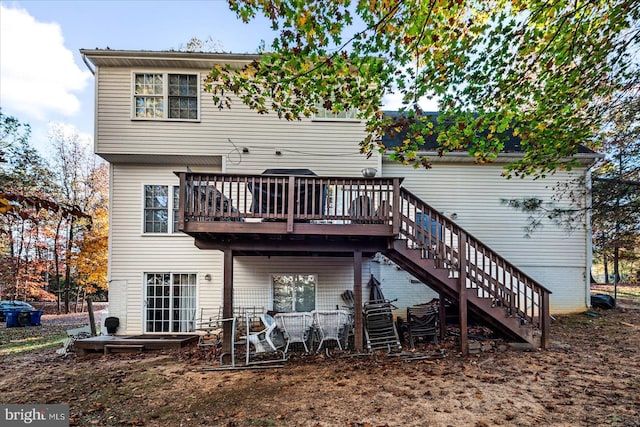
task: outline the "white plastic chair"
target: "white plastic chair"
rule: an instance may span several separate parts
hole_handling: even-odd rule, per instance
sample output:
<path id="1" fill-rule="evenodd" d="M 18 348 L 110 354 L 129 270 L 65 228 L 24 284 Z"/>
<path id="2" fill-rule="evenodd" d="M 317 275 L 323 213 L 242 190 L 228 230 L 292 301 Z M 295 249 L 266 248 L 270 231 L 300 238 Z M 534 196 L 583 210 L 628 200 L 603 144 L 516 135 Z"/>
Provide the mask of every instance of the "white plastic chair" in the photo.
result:
<path id="1" fill-rule="evenodd" d="M 325 341 L 336 341 L 340 350 L 343 350 L 340 338 L 345 337 L 345 349 L 347 346 L 346 338 L 348 337 L 349 313 L 343 310 L 314 310 L 312 313 L 314 320 L 320 339 L 317 350 L 319 351 Z"/>
<path id="2" fill-rule="evenodd" d="M 302 343 L 306 352 L 309 352 L 307 342 L 313 323 L 313 318 L 310 312 L 292 312 L 290 313 L 279 313 L 275 315 L 275 320 L 278 327 L 283 333 L 287 343 L 283 353 L 286 353 L 291 343 Z"/>
<path id="3" fill-rule="evenodd" d="M 262 353 L 270 351 L 276 351 L 277 347 L 272 340 L 272 334 L 277 326 L 273 317 L 265 313 L 260 315 L 260 319 L 265 326 L 264 330 L 253 332 L 249 332 L 247 339 L 248 339 L 249 343 L 253 345 L 256 353 Z"/>

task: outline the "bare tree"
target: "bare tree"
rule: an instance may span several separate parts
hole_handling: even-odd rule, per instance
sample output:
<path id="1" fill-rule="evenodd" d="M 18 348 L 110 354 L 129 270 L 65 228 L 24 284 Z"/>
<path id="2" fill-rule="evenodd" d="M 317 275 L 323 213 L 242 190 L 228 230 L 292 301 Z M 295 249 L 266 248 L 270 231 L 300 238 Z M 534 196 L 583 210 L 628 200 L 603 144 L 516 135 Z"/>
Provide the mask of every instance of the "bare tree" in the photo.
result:
<path id="1" fill-rule="evenodd" d="M 60 187 L 60 199 L 70 206 L 76 207 L 83 212 L 88 211 L 100 195 L 94 182 L 98 159 L 91 151 L 89 144 L 82 141 L 76 129 L 72 129 L 62 124 L 53 124 L 50 129 L 49 138 L 52 144 L 55 157 L 53 161 L 56 179 Z M 77 234 L 82 232 L 89 225 L 86 220 L 67 215 L 64 219 L 66 226 L 66 244 L 64 257 L 65 271 L 64 296 L 64 312 L 69 313 L 70 294 L 72 286 L 72 264 L 73 252 L 76 246 Z"/>

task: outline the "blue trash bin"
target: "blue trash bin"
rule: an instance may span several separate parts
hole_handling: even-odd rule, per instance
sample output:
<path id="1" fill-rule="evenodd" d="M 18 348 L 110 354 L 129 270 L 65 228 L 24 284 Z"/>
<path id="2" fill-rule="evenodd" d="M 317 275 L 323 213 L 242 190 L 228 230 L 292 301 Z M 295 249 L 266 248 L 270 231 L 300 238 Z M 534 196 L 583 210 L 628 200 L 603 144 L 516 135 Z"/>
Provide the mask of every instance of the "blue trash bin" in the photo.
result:
<path id="1" fill-rule="evenodd" d="M 41 317 L 44 311 L 40 310 L 34 310 L 29 312 L 30 318 L 30 324 L 33 326 L 40 326 L 41 324 Z"/>
<path id="2" fill-rule="evenodd" d="M 19 310 L 7 310 L 5 311 L 6 321 L 6 326 L 7 328 L 19 326 L 18 322 L 18 318 Z"/>

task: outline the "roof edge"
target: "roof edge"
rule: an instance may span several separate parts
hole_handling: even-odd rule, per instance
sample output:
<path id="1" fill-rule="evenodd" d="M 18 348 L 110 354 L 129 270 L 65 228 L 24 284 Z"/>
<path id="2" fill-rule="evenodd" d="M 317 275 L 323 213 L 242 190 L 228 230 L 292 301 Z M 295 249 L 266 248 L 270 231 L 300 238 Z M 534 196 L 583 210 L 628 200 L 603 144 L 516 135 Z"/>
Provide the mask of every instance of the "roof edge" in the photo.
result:
<path id="1" fill-rule="evenodd" d="M 264 55 L 258 54 L 242 53 L 192 52 L 173 50 L 161 51 L 139 50 L 128 50 L 100 49 L 88 49 L 80 48 L 80 53 L 89 57 L 121 57 L 159 59 L 165 59 L 169 58 L 176 59 L 207 59 L 218 60 L 222 59 L 239 60 L 248 60 L 261 58 Z"/>

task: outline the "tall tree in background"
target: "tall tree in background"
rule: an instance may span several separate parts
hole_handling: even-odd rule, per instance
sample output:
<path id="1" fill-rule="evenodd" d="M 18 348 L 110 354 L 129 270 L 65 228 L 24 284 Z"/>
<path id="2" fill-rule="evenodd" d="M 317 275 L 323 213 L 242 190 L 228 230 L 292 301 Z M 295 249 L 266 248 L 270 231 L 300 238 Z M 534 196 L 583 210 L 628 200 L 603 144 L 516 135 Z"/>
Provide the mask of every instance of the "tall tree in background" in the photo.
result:
<path id="1" fill-rule="evenodd" d="M 614 293 L 617 297 L 617 285 L 620 279 L 620 259 L 634 259 L 637 255 L 635 250 L 640 244 L 640 87 L 632 95 L 620 99 L 621 106 L 606 117 L 608 125 L 604 127 L 602 145 L 607 154 L 604 164 L 593 173 L 593 231 L 596 254 L 601 256 L 605 271 L 605 281 L 609 280 L 608 263 L 613 261 Z"/>
<path id="2" fill-rule="evenodd" d="M 417 154 L 427 135 L 437 132 L 440 153 L 464 148 L 480 163 L 491 161 L 503 148 L 507 137 L 518 136 L 526 156 L 508 165 L 505 175 L 542 175 L 561 167 L 571 168 L 578 145 L 591 141 L 601 128 L 603 111 L 614 107 L 608 101 L 613 93 L 630 88 L 638 75 L 637 52 L 640 39 L 640 6 L 638 0 L 559 0 L 551 2 L 540 0 L 386 0 L 382 1 L 318 0 L 274 2 L 270 0 L 229 0 L 230 7 L 246 23 L 258 14 L 265 15 L 280 34 L 271 44 L 271 52 L 241 69 L 217 65 L 209 74 L 206 87 L 221 107 L 231 107 L 233 94 L 259 113 L 274 111 L 281 117 L 292 120 L 315 113 L 319 107 L 337 112 L 355 108 L 367 122 L 369 134 L 361 144 L 363 154 L 386 150 L 379 138 L 380 134 L 397 132 L 402 127 L 410 129 L 402 145 L 393 149 L 391 158 L 404 163 L 430 167 L 430 159 Z M 380 111 L 382 96 L 398 90 L 403 94 L 407 118 L 405 122 L 393 122 Z M 440 101 L 440 117 L 436 124 L 421 114 L 420 100 L 434 97 Z"/>
<path id="3" fill-rule="evenodd" d="M 0 148 L 3 153 L 3 163 L 0 163 L 0 202 L 3 206 L 0 216 L 0 237 L 2 251 L 0 256 L 3 266 L 0 272 L 0 291 L 13 298 L 28 298 L 53 299 L 44 289 L 46 285 L 46 274 L 48 251 L 42 239 L 43 231 L 48 220 L 47 213 L 59 208 L 56 202 L 49 197 L 48 191 L 53 185 L 53 178 L 47 166 L 46 162 L 30 144 L 31 127 L 15 118 L 3 115 L 0 111 Z"/>
<path id="4" fill-rule="evenodd" d="M 76 132 L 68 132 L 62 125 L 54 125 L 50 137 L 55 146 L 57 158 L 52 169 L 30 144 L 30 127 L 13 117 L 5 116 L 0 113 L 0 294 L 4 297 L 19 299 L 52 300 L 57 298 L 52 293 L 60 290 L 61 273 L 64 269 L 65 311 L 69 310 L 68 302 L 73 278 L 83 288 L 75 295 L 106 287 L 107 219 L 107 169 L 105 164 L 98 164 L 87 146 L 82 145 Z M 52 266 L 56 274 L 51 287 L 49 281 Z"/>
<path id="5" fill-rule="evenodd" d="M 223 46 L 220 40 L 214 39 L 211 35 L 204 39 L 204 40 L 197 37 L 192 37 L 185 45 L 181 45 L 178 49 L 179 51 L 194 52 L 224 52 Z"/>
<path id="6" fill-rule="evenodd" d="M 91 215 L 92 221 L 90 226 L 77 236 L 77 243 L 78 251 L 72 253 L 72 266 L 76 273 L 76 281 L 79 286 L 77 296 L 91 294 L 107 289 L 108 241 L 108 165 L 102 162 L 91 172 L 90 181 L 95 187 L 96 194 L 86 211 Z"/>
<path id="7" fill-rule="evenodd" d="M 49 138 L 53 148 L 55 177 L 59 185 L 60 190 L 59 199 L 63 201 L 70 206 L 74 206 L 84 212 L 89 212 L 97 206 L 102 200 L 101 185 L 96 181 L 101 180 L 96 172 L 97 166 L 97 159 L 91 152 L 88 144 L 83 144 L 77 132 L 60 124 L 55 124 L 50 127 Z M 72 272 L 74 253 L 77 248 L 79 233 L 85 233 L 92 221 L 79 219 L 73 216 L 67 216 L 64 220 L 66 224 L 66 240 L 65 257 L 64 310 L 68 314 L 73 276 Z"/>

